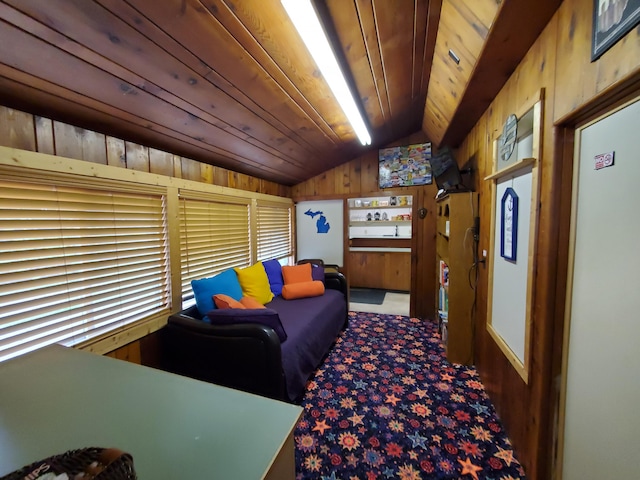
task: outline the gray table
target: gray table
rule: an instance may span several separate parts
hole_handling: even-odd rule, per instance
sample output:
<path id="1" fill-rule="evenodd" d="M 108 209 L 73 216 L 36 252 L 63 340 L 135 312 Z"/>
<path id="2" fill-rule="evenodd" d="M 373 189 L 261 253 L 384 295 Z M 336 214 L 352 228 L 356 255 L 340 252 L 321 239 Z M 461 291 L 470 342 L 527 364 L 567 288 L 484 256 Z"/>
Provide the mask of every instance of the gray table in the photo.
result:
<path id="1" fill-rule="evenodd" d="M 229 389 L 118 360 L 59 346 L 52 346 L 0 364 L 0 477 L 35 461 L 73 449 L 88 447 L 117 447 L 132 454 L 136 472 L 141 480 L 192 478 L 213 479 L 286 479 L 295 477 L 293 430 L 302 411 L 300 407 Z"/>

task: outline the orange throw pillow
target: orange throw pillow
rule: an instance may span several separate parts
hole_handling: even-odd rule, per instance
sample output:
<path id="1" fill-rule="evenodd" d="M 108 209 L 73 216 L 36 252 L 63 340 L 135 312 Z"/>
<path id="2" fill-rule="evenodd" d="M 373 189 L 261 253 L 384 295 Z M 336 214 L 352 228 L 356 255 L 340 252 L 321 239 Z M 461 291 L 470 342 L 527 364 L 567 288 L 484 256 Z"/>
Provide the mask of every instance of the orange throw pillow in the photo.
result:
<path id="1" fill-rule="evenodd" d="M 298 283 L 305 282 L 310 282 L 313 280 L 312 275 L 312 265 L 309 263 L 293 266 L 282 266 L 282 273 L 285 285 Z"/>
<path id="2" fill-rule="evenodd" d="M 229 296 L 224 294 L 217 294 L 213 296 L 213 301 L 217 308 L 222 309 L 231 309 L 229 308 L 245 309 L 246 307 L 241 303 Z"/>
<path id="3" fill-rule="evenodd" d="M 284 299 L 288 300 L 302 298 L 319 296 L 324 294 L 325 290 L 323 282 L 319 281 L 309 281 L 307 282 L 301 282 L 289 284 L 285 283 L 281 294 Z"/>
<path id="4" fill-rule="evenodd" d="M 255 299 L 255 298 L 248 296 L 244 296 L 240 299 L 240 303 L 247 309 L 266 309 L 266 307 Z"/>

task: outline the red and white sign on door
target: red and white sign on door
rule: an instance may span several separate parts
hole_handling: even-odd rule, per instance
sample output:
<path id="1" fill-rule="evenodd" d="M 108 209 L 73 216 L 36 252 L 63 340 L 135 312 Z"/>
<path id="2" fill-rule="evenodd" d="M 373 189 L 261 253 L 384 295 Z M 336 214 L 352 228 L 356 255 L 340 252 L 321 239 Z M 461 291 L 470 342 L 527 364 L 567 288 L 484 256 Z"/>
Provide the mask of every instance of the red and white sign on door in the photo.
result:
<path id="1" fill-rule="evenodd" d="M 614 151 L 606 153 L 599 154 L 594 157 L 595 163 L 595 170 L 597 170 L 614 165 Z"/>

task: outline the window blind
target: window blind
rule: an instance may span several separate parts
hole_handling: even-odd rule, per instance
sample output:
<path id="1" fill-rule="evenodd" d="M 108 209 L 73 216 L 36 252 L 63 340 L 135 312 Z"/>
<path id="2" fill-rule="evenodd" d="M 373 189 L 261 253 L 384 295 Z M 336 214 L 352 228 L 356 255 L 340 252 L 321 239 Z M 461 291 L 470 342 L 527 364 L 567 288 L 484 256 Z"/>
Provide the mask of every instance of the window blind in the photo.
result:
<path id="1" fill-rule="evenodd" d="M 193 298 L 190 280 L 209 277 L 233 267 L 243 267 L 250 264 L 249 203 L 235 203 L 216 198 L 210 200 L 181 196 L 180 204 L 181 271 L 183 304 Z"/>
<path id="2" fill-rule="evenodd" d="M 88 188 L 0 181 L 0 328 L 0 361 L 54 343 L 70 346 L 118 329 L 123 326 L 170 309 L 168 251 L 165 215 L 165 198 L 159 194 L 110 191 Z"/>
<path id="3" fill-rule="evenodd" d="M 291 212 L 289 205 L 277 205 L 258 202 L 257 207 L 257 260 L 261 261 L 275 258 L 278 259 L 292 255 Z"/>

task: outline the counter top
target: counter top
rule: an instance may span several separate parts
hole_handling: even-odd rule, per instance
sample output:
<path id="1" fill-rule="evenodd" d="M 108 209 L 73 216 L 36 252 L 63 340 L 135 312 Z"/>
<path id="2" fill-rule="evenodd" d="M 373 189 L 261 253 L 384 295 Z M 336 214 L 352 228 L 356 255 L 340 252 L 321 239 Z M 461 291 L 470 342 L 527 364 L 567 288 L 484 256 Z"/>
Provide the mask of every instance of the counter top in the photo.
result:
<path id="1" fill-rule="evenodd" d="M 381 227 L 388 226 L 394 226 L 398 225 L 407 226 L 411 225 L 411 220 L 353 220 L 348 223 L 352 226 L 377 226 Z"/>
<path id="2" fill-rule="evenodd" d="M 131 453 L 139 479 L 211 478 L 283 478 L 283 473 L 272 472 L 281 461 L 280 454 L 291 459 L 285 478 L 294 478 L 293 451 L 293 431 L 302 411 L 300 407 L 203 382 L 127 362 L 59 346 L 52 346 L 0 363 L 0 420 L 0 476 L 52 455 L 60 454 L 68 450 L 89 447 L 115 447 Z"/>
<path id="3" fill-rule="evenodd" d="M 391 247 L 350 247 L 349 252 L 380 252 L 382 253 L 389 252 L 411 253 L 411 248 L 405 248 L 401 247 L 397 248 Z"/>
<path id="4" fill-rule="evenodd" d="M 357 237 L 349 239 L 349 247 L 350 251 L 359 251 L 355 249 L 365 248 L 360 251 L 410 251 L 412 246 L 412 241 L 411 237 L 397 237 L 392 236 L 388 237 Z"/>
<path id="5" fill-rule="evenodd" d="M 375 239 L 396 240 L 405 240 L 413 238 L 410 236 L 405 236 L 383 235 L 358 235 L 360 236 L 354 236 L 349 238 L 352 239 Z"/>

